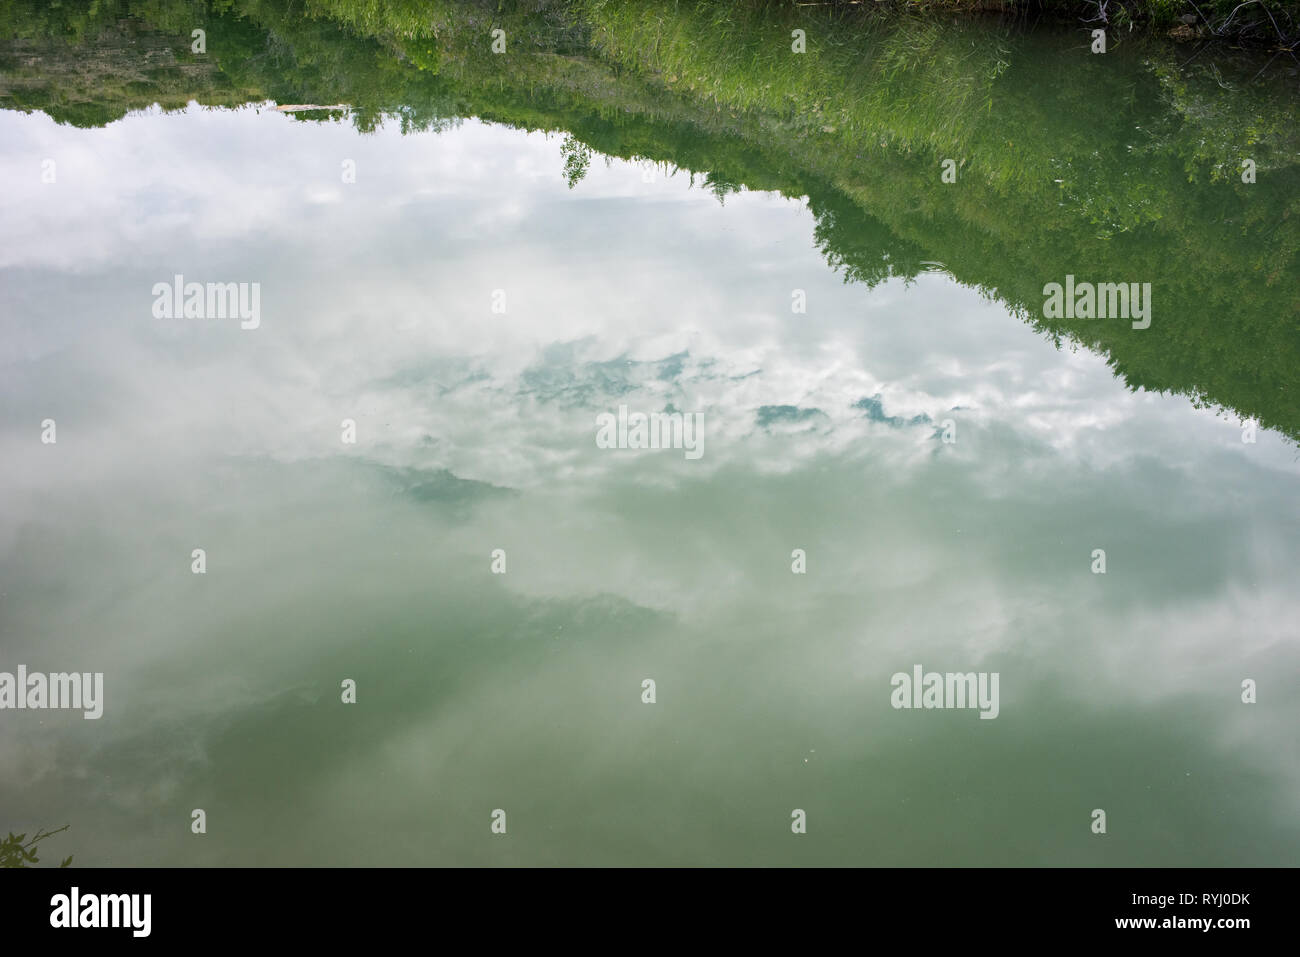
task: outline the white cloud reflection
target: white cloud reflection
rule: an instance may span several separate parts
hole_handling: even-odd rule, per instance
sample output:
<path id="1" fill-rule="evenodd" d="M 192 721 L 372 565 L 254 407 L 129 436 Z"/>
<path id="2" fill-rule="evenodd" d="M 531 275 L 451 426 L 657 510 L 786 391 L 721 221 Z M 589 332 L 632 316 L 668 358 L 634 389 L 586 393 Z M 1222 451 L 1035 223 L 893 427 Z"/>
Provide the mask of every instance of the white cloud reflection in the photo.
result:
<path id="1" fill-rule="evenodd" d="M 272 110 L 190 111 L 133 115 L 96 131 L 58 127 L 45 117 L 0 112 L 0 177 L 23 185 L 2 198 L 0 379 L 0 564 L 35 590 L 8 599 L 5 654 L 82 649 L 92 621 L 127 715 L 107 733 L 129 741 L 152 732 L 146 700 L 194 728 L 158 752 L 187 767 L 242 713 L 279 706 L 296 655 L 344 654 L 346 631 L 290 635 L 278 650 L 266 623 L 305 614 L 322 584 L 400 604 L 421 574 L 444 601 L 481 587 L 470 570 L 488 540 L 512 542 L 508 595 L 536 606 L 612 595 L 697 638 L 700 660 L 717 664 L 730 642 L 747 641 L 779 698 L 807 679 L 826 703 L 818 722 L 923 651 L 930 665 L 1009 661 L 1003 713 L 1014 715 L 1015 689 L 1059 679 L 1082 707 L 1163 707 L 1181 695 L 1234 697 L 1243 669 L 1295 678 L 1295 451 L 1271 434 L 1243 447 L 1237 427 L 1181 398 L 1129 393 L 1096 355 L 1060 351 L 1002 308 L 939 274 L 867 289 L 842 283 L 814 249 L 807 205 L 760 192 L 728 195 L 725 206 L 681 175 L 645 184 L 638 164 L 596 159 L 574 191 L 561 178 L 560 139 L 470 121 L 439 134 L 359 136 L 345 125 L 300 123 Z M 704 459 L 597 450 L 594 415 L 623 403 L 646 412 L 672 406 L 706 415 Z M 177 273 L 198 281 L 261 282 L 262 326 L 151 318 L 151 286 Z M 426 516 L 384 483 L 410 469 L 523 493 L 489 501 L 468 524 Z M 159 546 L 186 551 L 200 537 L 242 556 L 202 618 L 174 575 L 148 568 Z M 480 701 L 453 698 L 395 730 L 388 746 L 404 753 L 442 720 L 463 729 L 506 693 L 498 685 Z M 8 780 L 59 780 L 60 764 L 0 727 L 0 769 Z M 1269 765 L 1240 704 L 1226 709 L 1213 734 L 1294 783 L 1295 761 Z M 453 572 L 387 564 L 432 542 L 461 558 Z M 135 800 L 168 803 L 185 789 L 173 776 L 126 786 Z M 789 596 L 788 551 L 811 542 L 817 572 Z M 72 566 L 88 577 L 63 605 L 35 592 Z M 243 654 L 267 656 L 259 679 L 220 669 Z M 357 562 L 322 571 L 312 559 L 339 554 L 340 542 L 356 542 Z M 1105 580 L 1086 574 L 1091 547 L 1108 547 L 1113 567 Z M 514 664 L 514 680 L 531 688 L 556 666 Z M 58 446 L 38 444 L 42 418 L 59 420 Z M 957 422 L 958 443 L 943 446 L 934 433 L 946 417 Z M 358 421 L 359 445 L 340 445 L 341 419 Z M 38 183 L 43 157 L 58 161 L 58 184 Z M 1275 732 L 1297 716 L 1291 704 L 1268 715 Z M 808 291 L 807 315 L 789 311 L 794 288 Z M 340 183 L 342 160 L 357 161 L 357 184 Z M 508 313 L 490 312 L 492 290 L 507 291 Z M 164 695 L 157 674 L 191 675 Z M 796 664 L 788 637 L 805 635 Z M 116 535 L 131 562 L 114 563 Z"/>

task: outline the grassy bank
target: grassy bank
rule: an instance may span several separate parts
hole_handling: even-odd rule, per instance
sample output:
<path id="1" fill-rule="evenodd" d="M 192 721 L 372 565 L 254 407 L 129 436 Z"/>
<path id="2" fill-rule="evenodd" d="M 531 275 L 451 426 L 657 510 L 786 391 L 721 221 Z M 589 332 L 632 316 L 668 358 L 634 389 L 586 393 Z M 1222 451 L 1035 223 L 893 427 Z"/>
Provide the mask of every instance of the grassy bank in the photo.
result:
<path id="1" fill-rule="evenodd" d="M 1248 40 L 1291 47 L 1300 31 L 1300 4 L 1286 0 L 1250 0 L 1244 4 L 1239 0 L 871 0 L 874 6 L 891 14 L 918 14 L 938 17 L 946 15 L 965 16 L 999 13 L 1030 19 L 1050 19 L 1069 24 L 1085 24 L 1090 28 L 1106 28 L 1121 31 L 1140 28 L 1168 34 L 1177 38 L 1228 41 Z M 858 6 L 853 0 L 828 0 L 828 6 Z"/>

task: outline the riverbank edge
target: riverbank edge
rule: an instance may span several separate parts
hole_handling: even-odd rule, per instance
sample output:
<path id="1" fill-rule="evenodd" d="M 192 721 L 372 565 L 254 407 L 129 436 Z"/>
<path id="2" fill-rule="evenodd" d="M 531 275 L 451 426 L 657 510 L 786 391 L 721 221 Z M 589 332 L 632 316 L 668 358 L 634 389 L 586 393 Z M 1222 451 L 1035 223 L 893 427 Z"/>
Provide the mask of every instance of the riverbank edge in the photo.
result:
<path id="1" fill-rule="evenodd" d="M 1283 51 L 1300 49 L 1300 3 L 1266 3 L 1262 0 L 1067 0 L 859 0 L 778 0 L 775 6 L 837 10 L 853 13 L 872 12 L 884 18 L 912 17 L 939 20 L 946 18 L 1016 20 L 1023 24 L 1138 33 L 1186 42 L 1215 43 Z"/>

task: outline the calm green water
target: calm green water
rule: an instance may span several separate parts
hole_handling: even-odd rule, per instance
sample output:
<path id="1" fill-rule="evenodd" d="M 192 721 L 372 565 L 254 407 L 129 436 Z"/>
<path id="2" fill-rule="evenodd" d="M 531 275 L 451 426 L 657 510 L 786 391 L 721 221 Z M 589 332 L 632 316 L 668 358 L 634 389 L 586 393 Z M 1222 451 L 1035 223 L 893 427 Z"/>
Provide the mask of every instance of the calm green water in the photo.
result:
<path id="1" fill-rule="evenodd" d="M 0 831 L 70 824 L 45 850 L 83 865 L 460 864 L 1287 865 L 1300 852 L 1300 665 L 1297 255 L 1300 191 L 1293 76 L 1154 42 L 1128 40 L 1095 57 L 1080 33 L 1015 34 L 993 25 L 887 27 L 776 9 L 712 28 L 669 4 L 507 6 L 397 4 L 384 15 L 341 1 L 289 5 L 123 5 L 95 15 L 11 7 L 0 69 L 0 672 L 103 672 L 103 712 L 0 709 Z M 1043 285 L 1078 281 L 1151 283 L 1150 322 L 1045 318 Z M 891 676 L 923 671 L 998 674 L 996 718 L 974 709 L 894 708 Z M 598 415 L 701 412 L 700 451 L 599 447 Z M 179 273 L 185 282 L 258 283 L 256 319 L 156 317 L 158 295 Z M 789 31 L 806 21 L 810 52 L 792 65 Z M 352 106 L 352 110 L 285 114 L 275 104 Z M 190 52 L 190 27 L 206 28 L 207 54 Z M 507 30 L 507 53 L 487 49 L 496 24 Z"/>

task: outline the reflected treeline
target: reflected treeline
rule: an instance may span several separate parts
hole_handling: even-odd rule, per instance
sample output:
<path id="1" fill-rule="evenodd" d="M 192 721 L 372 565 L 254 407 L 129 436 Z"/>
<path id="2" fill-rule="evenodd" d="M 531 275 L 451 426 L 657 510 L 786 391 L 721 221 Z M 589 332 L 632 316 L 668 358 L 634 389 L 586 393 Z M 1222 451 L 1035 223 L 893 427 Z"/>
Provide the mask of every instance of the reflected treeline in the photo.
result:
<path id="1" fill-rule="evenodd" d="M 406 130 L 436 129 L 466 115 L 566 134 L 563 176 L 576 185 L 593 152 L 681 169 L 721 197 L 741 187 L 809 197 L 819 249 L 847 280 L 868 285 L 937 268 L 997 299 L 1055 341 L 1100 351 L 1129 387 L 1179 393 L 1300 439 L 1300 403 L 1294 383 L 1300 346 L 1300 131 L 1293 60 L 1254 60 L 1228 51 L 1115 34 L 1105 55 L 1090 53 L 1088 30 L 1022 32 L 995 24 L 876 17 L 837 5 L 674 3 L 663 0 L 532 0 L 520 3 L 411 0 L 123 0 L 84 6 L 16 0 L 3 7 L 0 105 L 45 112 L 62 122 L 97 127 L 155 102 L 174 109 L 191 100 L 222 106 L 261 101 L 352 105 L 349 121 L 365 132 L 391 116 Z M 1069 276 L 1091 283 L 1152 283 L 1152 322 L 1145 330 L 1122 319 L 1045 319 L 1043 286 Z M 194 29 L 205 30 L 206 53 L 191 52 Z M 806 34 L 806 53 L 791 52 L 795 29 Z M 941 181 L 943 161 L 952 159 L 957 181 Z M 504 53 L 491 50 L 496 29 L 504 30 Z M 1248 159 L 1257 181 L 1241 180 Z"/>

